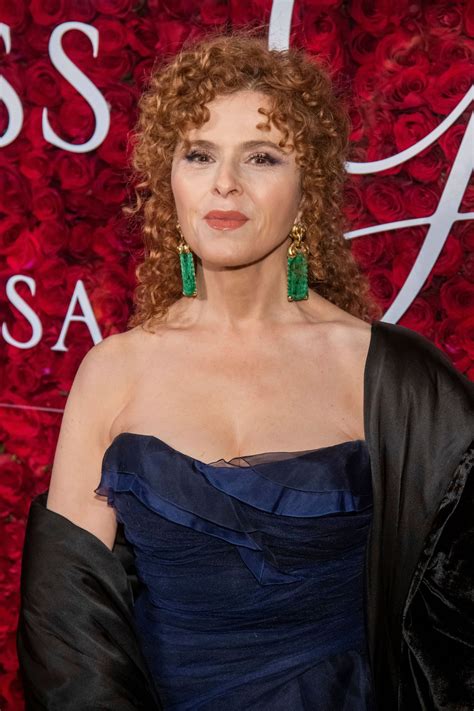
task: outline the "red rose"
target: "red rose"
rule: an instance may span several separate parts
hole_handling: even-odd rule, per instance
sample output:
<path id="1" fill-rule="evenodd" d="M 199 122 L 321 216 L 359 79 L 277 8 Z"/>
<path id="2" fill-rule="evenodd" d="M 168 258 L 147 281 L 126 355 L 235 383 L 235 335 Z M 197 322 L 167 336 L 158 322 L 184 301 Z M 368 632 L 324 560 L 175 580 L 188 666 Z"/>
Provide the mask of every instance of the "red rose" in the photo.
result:
<path id="1" fill-rule="evenodd" d="M 376 301 L 385 309 L 391 304 L 396 294 L 396 291 L 390 275 L 390 270 L 380 267 L 376 267 L 371 269 L 368 274 L 368 278 L 372 293 Z"/>
<path id="2" fill-rule="evenodd" d="M 465 350 L 471 361 L 474 361 L 474 314 L 460 321 L 458 332 L 460 346 Z"/>
<path id="3" fill-rule="evenodd" d="M 25 68 L 25 87 L 26 97 L 28 101 L 41 107 L 50 107 L 57 106 L 61 101 L 61 94 L 58 80 L 60 76 L 57 71 L 52 65 L 49 59 L 39 59 Z"/>
<path id="4" fill-rule="evenodd" d="M 49 220 L 40 223 L 30 231 L 31 237 L 39 247 L 41 249 L 42 257 L 51 257 L 55 259 L 59 249 L 62 249 L 65 241 L 68 242 L 69 227 L 62 221 L 57 222 L 53 220 Z"/>
<path id="5" fill-rule="evenodd" d="M 92 25 L 98 30 L 100 39 L 100 50 L 102 54 L 107 55 L 122 51 L 127 42 L 129 30 L 129 22 L 125 23 L 114 18 L 99 17 L 93 21 Z M 134 18 L 134 22 L 142 24 L 144 18 Z"/>
<path id="6" fill-rule="evenodd" d="M 363 104 L 373 96 L 375 88 L 377 75 L 377 68 L 372 58 L 368 58 L 366 62 L 356 69 L 352 82 L 354 93 Z M 389 114 L 387 114 L 386 121 L 379 121 L 379 126 L 386 125 L 387 120 L 391 123 Z M 382 107 L 378 107 L 380 111 L 382 111 Z M 370 115 L 367 120 L 371 120 Z"/>
<path id="7" fill-rule="evenodd" d="M 382 115 L 377 117 L 377 121 L 381 122 L 380 128 L 372 133 L 371 142 L 367 149 L 365 160 L 369 162 L 374 161 L 378 161 L 383 158 L 395 155 L 397 151 L 393 134 L 392 121 L 387 117 L 386 121 L 382 111 Z M 383 180 L 383 177 L 400 173 L 402 169 L 401 165 L 396 164 L 391 167 L 384 169 L 377 178 L 378 181 Z"/>
<path id="8" fill-rule="evenodd" d="M 440 304 L 445 311 L 448 318 L 458 319 L 471 317 L 474 312 L 474 284 L 460 276 L 455 276 L 442 284 L 440 288 Z"/>
<path id="9" fill-rule="evenodd" d="M 0 172 L 0 212 L 4 213 L 8 215 L 16 213 L 27 214 L 31 203 L 30 190 L 27 181 L 16 171 L 11 167 L 7 165 L 2 165 Z"/>
<path id="10" fill-rule="evenodd" d="M 464 253 L 462 245 L 458 236 L 452 233 L 448 237 L 433 268 L 432 273 L 435 275 L 446 277 L 455 275 L 462 266 L 464 259 Z"/>
<path id="11" fill-rule="evenodd" d="M 433 145 L 432 147 L 423 151 L 408 161 L 406 168 L 408 174 L 413 178 L 423 183 L 431 183 L 439 181 L 444 165 L 444 158 L 441 148 L 437 145 Z"/>
<path id="12" fill-rule="evenodd" d="M 443 133 L 439 140 L 439 144 L 447 160 L 451 164 L 455 159 L 459 151 L 460 145 L 465 134 L 466 128 L 465 124 L 457 124 L 454 126 L 450 127 L 449 131 Z"/>
<path id="13" fill-rule="evenodd" d="M 23 374 L 21 367 L 26 368 L 25 357 L 20 349 L 10 347 L 12 354 L 9 358 L 9 376 L 8 387 L 4 388 L 3 400 L 12 406 L 2 408 L 2 423 L 3 439 L 8 442 L 8 451 L 19 457 L 27 457 L 30 453 L 37 436 L 40 427 L 37 414 L 33 408 L 24 407 L 28 404 L 21 393 L 21 387 Z M 35 383 L 35 388 L 42 375 L 33 369 L 30 362 L 28 367 L 32 370 L 31 381 Z M 21 320 L 15 323 L 14 336 L 22 336 L 18 332 L 25 321 Z M 28 326 L 27 338 L 31 335 L 31 330 Z M 31 400 L 31 390 L 26 394 Z M 29 479 L 23 481 L 29 485 Z"/>
<path id="14" fill-rule="evenodd" d="M 89 156 L 64 151 L 58 152 L 53 168 L 63 190 L 77 190 L 89 186 L 93 178 L 94 172 L 94 165 Z"/>
<path id="15" fill-rule="evenodd" d="M 380 38 L 373 48 L 373 52 L 376 64 L 384 68 L 384 72 L 388 75 L 400 74 L 408 67 L 415 67 L 419 70 L 429 72 L 430 63 L 429 58 L 425 50 L 424 44 L 421 38 L 405 25 L 404 27 L 395 27 L 393 31 Z"/>
<path id="16" fill-rule="evenodd" d="M 1 474 L 0 481 L 0 517 L 4 518 L 14 510 L 22 509 L 21 514 L 23 517 L 27 512 L 26 508 L 22 504 L 25 500 L 23 489 L 24 481 L 24 471 L 23 466 L 10 454 L 0 453 L 0 470 Z"/>
<path id="17" fill-rule="evenodd" d="M 406 218 L 406 200 L 398 182 L 393 178 L 389 177 L 385 177 L 369 182 L 366 187 L 364 195 L 366 207 L 374 217 L 377 223 L 385 223 L 400 220 Z"/>
<path id="18" fill-rule="evenodd" d="M 350 34 L 348 38 L 348 45 L 352 59 L 358 64 L 363 66 L 369 61 L 373 54 L 379 40 L 373 34 L 356 25 L 350 30 Z"/>
<path id="19" fill-rule="evenodd" d="M 474 252 L 474 221 L 471 220 L 467 221 L 461 221 L 456 223 L 453 228 L 455 232 L 459 237 L 465 251 L 470 252 Z"/>
<path id="20" fill-rule="evenodd" d="M 464 26 L 466 34 L 470 36 L 470 37 L 474 37 L 474 4 L 472 1 L 466 3 L 464 7 Z"/>
<path id="21" fill-rule="evenodd" d="M 441 0 L 434 4 L 427 4 L 424 10 L 425 14 L 425 20 L 433 34 L 441 34 L 447 31 L 456 33 L 461 31 L 462 21 L 462 5 L 454 3 L 449 0 Z"/>
<path id="22" fill-rule="evenodd" d="M 78 3 L 70 3 L 68 7 L 68 20 L 82 22 L 89 24 L 91 24 L 96 12 L 95 4 L 94 0 L 82 0 Z"/>
<path id="23" fill-rule="evenodd" d="M 67 281 L 69 274 L 70 267 L 64 260 L 57 256 L 54 258 L 45 258 L 38 267 L 36 274 L 36 278 L 42 288 L 37 291 L 35 302 L 35 310 L 58 318 L 62 320 L 65 316 L 72 293 L 67 290 Z M 84 278 L 87 278 L 87 269 L 82 272 Z"/>
<path id="24" fill-rule="evenodd" d="M 433 116 L 428 115 L 425 111 L 416 111 L 405 114 L 401 114 L 397 118 L 393 125 L 393 130 L 398 151 L 401 151 L 414 145 L 424 138 L 437 126 Z"/>
<path id="25" fill-rule="evenodd" d="M 0 538 L 0 557 L 5 557 L 12 561 L 21 559 L 21 555 L 25 533 L 25 526 L 23 521 L 18 520 L 2 523 L 2 535 Z"/>
<path id="26" fill-rule="evenodd" d="M 364 0 L 352 0 L 349 9 L 350 15 L 356 23 L 367 31 L 374 35 L 380 35 L 388 26 L 392 19 L 392 14 L 395 14 L 394 10 L 395 6 L 388 0 L 378 0 L 377 3 L 368 3 Z"/>
<path id="27" fill-rule="evenodd" d="M 102 144 L 98 147 L 97 152 L 100 158 L 110 165 L 119 168 L 126 168 L 127 135 L 130 130 L 130 126 L 123 121 L 116 120 L 112 125 L 106 138 Z"/>
<path id="28" fill-rule="evenodd" d="M 84 62 L 84 70 L 92 82 L 99 88 L 107 86 L 110 81 L 120 81 L 131 73 L 134 62 L 132 52 L 125 46 L 119 51 L 100 54 L 97 58 L 90 56 L 87 62 Z"/>
<path id="29" fill-rule="evenodd" d="M 14 254 L 17 248 L 16 246 L 21 236 L 21 234 L 27 230 L 28 224 L 25 216 L 21 214 L 6 214 L 0 221 L 0 255 L 9 255 Z"/>
<path id="30" fill-rule="evenodd" d="M 407 215 L 415 217 L 429 217 L 436 211 L 441 195 L 441 189 L 436 185 L 422 185 L 407 181 L 405 193 L 405 202 Z"/>
<path id="31" fill-rule="evenodd" d="M 14 249 L 11 249 L 6 262 L 12 274 L 16 273 L 27 272 L 35 268 L 43 256 L 39 247 L 36 241 L 29 231 L 23 231 L 17 240 Z"/>
<path id="32" fill-rule="evenodd" d="M 82 144 L 87 142 L 94 133 L 96 124 L 94 114 L 90 106 L 85 99 L 75 93 L 67 96 L 64 100 L 59 109 L 55 113 L 56 125 L 54 130 L 65 141 L 76 144 Z M 86 152 L 85 157 L 90 159 L 90 155 Z"/>
<path id="33" fill-rule="evenodd" d="M 401 288 L 405 282 L 418 256 L 426 231 L 424 228 L 413 228 L 409 230 L 399 230 L 396 239 L 396 252 L 393 259 L 392 266 L 392 279 L 395 285 Z M 428 288 L 433 280 L 433 273 L 431 272 L 422 288 Z"/>
<path id="34" fill-rule="evenodd" d="M 430 86 L 425 92 L 425 97 L 433 110 L 439 114 L 448 114 L 455 108 L 472 86 L 473 68 L 472 61 L 465 60 L 454 64 L 450 66 L 440 75 L 431 77 Z"/>
<path id="35" fill-rule="evenodd" d="M 459 36 L 448 34 L 442 34 L 441 36 L 431 36 L 431 50 L 430 54 L 437 57 L 440 66 L 444 68 L 451 65 L 452 63 L 464 60 L 470 60 L 472 54 L 470 48 L 470 44 L 461 40 Z M 466 3 L 468 5 L 473 3 Z"/>
<path id="36" fill-rule="evenodd" d="M 22 53 L 29 57 L 32 50 L 36 55 L 44 57 L 46 60 L 48 57 L 48 49 L 52 28 L 49 26 L 44 26 L 34 23 L 30 23 L 25 29 L 21 37 L 24 49 Z"/>
<path id="37" fill-rule="evenodd" d="M 449 318 L 442 321 L 438 321 L 436 330 L 434 336 L 434 341 L 436 346 L 446 353 L 446 354 L 455 367 L 461 372 L 465 372 L 471 365 L 471 359 L 466 351 L 464 338 L 460 333 L 460 323 L 454 319 Z"/>
<path id="38" fill-rule="evenodd" d="M 64 0 L 30 0 L 29 7 L 33 21 L 36 25 L 57 25 L 69 19 L 68 16 L 69 3 Z"/>
<path id="39" fill-rule="evenodd" d="M 309 5 L 302 16 L 302 20 L 303 24 L 301 30 L 305 39 L 305 48 L 310 52 L 330 59 L 333 71 L 339 71 L 343 66 L 343 46 L 340 40 L 340 22 L 337 21 L 337 16 L 328 12 L 318 3 L 317 7 Z"/>
<path id="40" fill-rule="evenodd" d="M 160 32 L 160 26 L 158 18 L 148 17 L 132 17 L 127 23 L 127 43 L 134 52 L 141 57 L 151 57 L 155 58 L 157 38 Z"/>
<path id="41" fill-rule="evenodd" d="M 390 233 L 383 232 L 359 237 L 351 239 L 351 250 L 358 264 L 364 269 L 370 268 L 376 264 L 386 264 L 391 261 L 394 251 L 394 238 Z"/>
<path id="42" fill-rule="evenodd" d="M 96 198 L 104 202 L 113 203 L 118 205 L 124 201 L 126 197 L 126 192 L 123 178 L 123 174 L 108 167 L 98 173 L 92 185 L 92 189 Z"/>
<path id="43" fill-rule="evenodd" d="M 52 173 L 51 159 L 44 145 L 43 149 L 35 148 L 28 150 L 22 151 L 19 162 L 19 169 L 24 176 L 35 184 L 42 183 L 49 183 Z"/>
<path id="44" fill-rule="evenodd" d="M 382 94 L 384 99 L 393 109 L 400 110 L 421 106 L 425 103 L 424 94 L 428 86 L 429 82 L 427 74 L 425 70 L 417 66 L 404 69 L 391 77 L 390 81 L 385 82 L 382 87 Z"/>
<path id="45" fill-rule="evenodd" d="M 343 202 L 344 204 L 343 208 L 348 221 L 355 226 L 360 227 L 361 223 L 366 215 L 365 205 L 364 204 L 362 195 L 356 184 L 356 180 L 351 183 L 347 183 L 344 187 L 344 198 Z"/>
<path id="46" fill-rule="evenodd" d="M 40 220 L 57 220 L 63 214 L 63 202 L 61 194 L 56 189 L 41 186 L 33 193 L 31 205 L 31 212 Z"/>
<path id="47" fill-rule="evenodd" d="M 229 7 L 227 3 L 220 2 L 216 2 L 216 0 L 204 0 L 199 4 L 201 22 L 205 25 L 213 27 L 219 26 L 223 26 L 229 18 Z"/>
<path id="48" fill-rule="evenodd" d="M 94 4 L 97 12 L 99 13 L 111 15 L 116 18 L 125 18 L 134 9 L 135 5 L 128 0 L 95 0 Z"/>
<path id="49" fill-rule="evenodd" d="M 123 120 L 135 111 L 139 93 L 138 88 L 118 82 L 112 82 L 104 89 L 103 94 L 110 107 L 111 111 L 112 121 L 115 122 L 115 117 L 120 115 Z"/>
<path id="50" fill-rule="evenodd" d="M 129 247 L 130 243 L 130 231 L 123 218 L 115 216 L 105 225 L 97 229 L 94 234 L 94 239 L 90 249 L 97 255 L 108 260 L 117 261 L 117 256 L 123 253 L 130 253 Z M 128 283 L 128 275 L 126 278 Z"/>
<path id="51" fill-rule="evenodd" d="M 90 250 L 93 243 L 96 231 L 92 232 L 88 223 L 84 221 L 85 222 L 80 222 L 72 226 L 68 240 L 69 252 L 72 257 L 77 260 L 80 260 L 87 256 L 88 251 Z"/>
<path id="52" fill-rule="evenodd" d="M 167 18 L 160 18 L 160 31 L 157 37 L 156 48 L 156 53 L 167 56 L 177 52 L 181 47 L 185 39 L 189 41 L 199 38 L 204 35 L 204 29 L 196 25 L 177 21 L 170 16 Z M 192 8 L 188 15 L 188 19 L 196 9 L 196 4 L 191 0 Z M 240 11 L 241 5 L 234 5 L 232 11 L 236 8 Z"/>
<path id="53" fill-rule="evenodd" d="M 417 296 L 408 309 L 397 323 L 411 329 L 430 339 L 432 338 L 435 321 L 435 314 L 431 305 L 423 296 Z"/>
<path id="54" fill-rule="evenodd" d="M 86 194 L 80 191 L 74 192 L 65 193 L 65 205 L 68 212 L 72 214 L 83 215 L 87 214 L 89 222 L 93 228 L 96 222 L 100 224 L 110 215 L 116 211 L 117 206 L 113 204 L 104 203 L 100 200 L 90 191 Z"/>
<path id="55" fill-rule="evenodd" d="M 462 265 L 460 269 L 460 272 L 464 277 L 474 283 L 474 252 L 469 252 L 471 253 L 466 254 L 463 261 Z"/>
<path id="56" fill-rule="evenodd" d="M 121 284 L 118 280 L 122 278 L 122 270 L 117 266 L 109 264 L 107 269 L 100 270 L 100 279 L 97 279 L 96 286 L 91 288 L 90 297 L 94 312 L 99 323 L 108 324 L 124 324 L 130 314 L 130 307 L 131 303 L 126 282 Z"/>
<path id="57" fill-rule="evenodd" d="M 17 30 L 22 30 L 25 22 L 27 6 L 26 3 L 20 2 L 13 2 L 9 3 L 5 2 L 0 5 L 0 21 L 8 26 L 14 34 Z"/>

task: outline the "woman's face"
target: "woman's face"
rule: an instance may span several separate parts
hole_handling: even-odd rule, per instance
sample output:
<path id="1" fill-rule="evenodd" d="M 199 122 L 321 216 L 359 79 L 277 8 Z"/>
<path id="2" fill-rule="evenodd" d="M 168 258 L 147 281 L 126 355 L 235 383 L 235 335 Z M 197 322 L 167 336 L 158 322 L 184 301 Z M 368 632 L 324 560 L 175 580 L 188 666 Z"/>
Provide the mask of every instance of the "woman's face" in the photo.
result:
<path id="1" fill-rule="evenodd" d="M 300 170 L 295 161 L 295 154 L 290 145 L 281 150 L 277 144 L 283 134 L 272 124 L 270 132 L 256 128 L 256 123 L 266 123 L 266 117 L 258 112 L 259 107 L 269 107 L 268 96 L 254 91 L 240 91 L 230 96 L 220 96 L 208 104 L 211 119 L 200 128 L 189 130 L 188 137 L 192 142 L 189 153 L 184 152 L 181 142 L 176 147 L 171 168 L 171 183 L 180 227 L 186 241 L 202 262 L 219 266 L 239 266 L 259 260 L 285 242 L 284 255 L 288 245 L 288 234 L 295 221 L 300 218 Z M 247 218 L 232 224 L 222 219 L 205 219 L 210 211 L 237 211 Z"/>

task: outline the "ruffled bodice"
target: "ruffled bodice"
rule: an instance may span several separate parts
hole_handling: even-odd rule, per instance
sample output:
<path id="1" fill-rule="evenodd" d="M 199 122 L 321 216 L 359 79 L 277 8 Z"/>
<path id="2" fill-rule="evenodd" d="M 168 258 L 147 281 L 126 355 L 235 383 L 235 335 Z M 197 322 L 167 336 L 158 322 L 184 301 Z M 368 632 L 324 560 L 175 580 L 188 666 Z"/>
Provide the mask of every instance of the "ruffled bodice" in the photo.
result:
<path id="1" fill-rule="evenodd" d="M 95 492 L 107 496 L 135 552 L 137 572 L 144 586 L 134 605 L 136 630 L 165 709 L 189 709 L 238 711 L 245 709 L 280 711 L 309 709 L 361 711 L 374 708 L 365 634 L 364 581 L 365 547 L 372 514 L 371 466 L 365 441 L 357 440 L 303 452 L 274 452 L 206 463 L 179 452 L 155 436 L 124 432 L 116 437 L 104 455 L 101 481 Z"/>

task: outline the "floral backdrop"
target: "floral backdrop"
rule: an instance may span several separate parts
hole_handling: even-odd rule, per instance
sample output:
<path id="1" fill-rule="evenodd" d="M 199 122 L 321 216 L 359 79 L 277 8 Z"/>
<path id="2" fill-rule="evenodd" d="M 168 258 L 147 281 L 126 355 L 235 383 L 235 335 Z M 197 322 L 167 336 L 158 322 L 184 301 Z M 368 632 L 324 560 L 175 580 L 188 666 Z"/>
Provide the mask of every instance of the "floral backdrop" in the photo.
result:
<path id="1" fill-rule="evenodd" d="M 187 37 L 198 37 L 217 27 L 224 33 L 244 25 L 270 22 L 272 0 L 29 0 L 2 0 L 0 7 L 0 136 L 0 318 L 1 322 L 0 377 L 0 709 L 24 709 L 15 644 L 21 562 L 25 525 L 31 499 L 48 487 L 56 440 L 68 391 L 80 361 L 95 341 L 126 328 L 141 238 L 126 225 L 119 206 L 127 200 L 128 133 L 134 124 L 137 99 L 156 55 L 172 56 Z M 379 171 L 348 175 L 345 207 L 354 233 L 349 236 L 354 254 L 371 283 L 373 294 L 386 312 L 394 302 L 417 259 L 427 233 L 426 217 L 437 214 L 454 164 L 464 168 L 467 181 L 455 180 L 460 196 L 459 215 L 452 217 L 442 249 L 411 303 L 397 322 L 423 334 L 446 352 L 456 367 L 474 381 L 474 185 L 472 181 L 472 152 L 462 148 L 471 121 L 474 68 L 474 2 L 450 0 L 294 0 L 289 43 L 329 60 L 337 83 L 351 95 L 352 141 L 357 162 L 368 163 L 392 157 L 419 143 L 459 109 L 450 125 L 413 156 Z M 93 136 L 97 119 L 89 102 L 56 68 L 50 45 L 54 30 L 68 22 L 81 22 L 98 31 L 97 52 L 87 35 L 75 28 L 63 33 L 62 52 L 89 79 L 106 102 L 111 122 L 101 142 L 90 151 L 74 151 Z M 71 146 L 68 150 L 49 141 L 43 125 L 45 108 L 52 132 Z M 369 234 L 371 226 L 388 225 Z"/>

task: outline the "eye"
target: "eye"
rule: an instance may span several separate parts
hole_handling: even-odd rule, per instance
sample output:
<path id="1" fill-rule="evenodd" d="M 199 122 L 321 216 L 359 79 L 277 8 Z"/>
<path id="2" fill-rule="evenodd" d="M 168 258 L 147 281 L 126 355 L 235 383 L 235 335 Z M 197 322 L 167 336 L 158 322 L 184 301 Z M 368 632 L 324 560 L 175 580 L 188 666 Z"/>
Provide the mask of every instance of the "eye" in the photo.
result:
<path id="1" fill-rule="evenodd" d="M 249 159 L 255 158 L 260 159 L 264 161 L 263 165 L 264 164 L 274 165 L 280 162 L 281 161 L 279 161 L 269 154 L 265 153 L 256 153 L 258 154 L 253 154 Z M 257 165 L 262 165 L 262 163 L 257 163 Z"/>
<path id="2" fill-rule="evenodd" d="M 197 157 L 209 157 L 207 153 L 196 151 L 198 150 L 194 150 L 187 154 L 186 153 L 185 159 L 190 162 L 203 162 L 201 161 L 195 161 L 194 158 Z"/>

